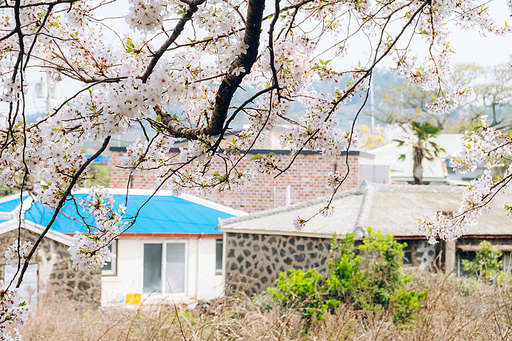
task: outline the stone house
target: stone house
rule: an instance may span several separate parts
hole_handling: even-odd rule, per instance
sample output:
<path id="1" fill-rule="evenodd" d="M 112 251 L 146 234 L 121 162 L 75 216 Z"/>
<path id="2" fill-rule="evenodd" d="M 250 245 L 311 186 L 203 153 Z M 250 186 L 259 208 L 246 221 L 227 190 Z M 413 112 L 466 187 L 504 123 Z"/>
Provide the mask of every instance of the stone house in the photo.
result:
<path id="1" fill-rule="evenodd" d="M 71 237 L 67 235 L 51 229 L 42 241 L 26 273 L 20 290 L 23 298 L 32 301 L 31 305 L 36 305 L 38 294 L 53 292 L 74 299 L 99 305 L 101 300 L 101 269 L 77 271 L 71 268 L 72 263 L 67 249 L 71 244 Z M 25 210 L 21 215 L 21 222 L 19 209 L 20 199 L 18 194 L 0 199 L 0 254 L 4 255 L 7 248 L 17 240 L 19 231 L 22 240 L 34 243 L 38 238 L 44 227 L 29 218 L 25 218 L 30 199 L 25 197 L 24 204 Z M 14 277 L 16 269 L 7 264 L 3 256 L 0 259 L 0 282 L 2 286 L 8 285 Z"/>
<path id="2" fill-rule="evenodd" d="M 445 186 L 380 185 L 373 184 L 338 193 L 333 202 L 335 209 L 333 215 L 328 218 L 317 216 L 310 221 L 302 231 L 297 231 L 293 225 L 293 219 L 298 216 L 306 219 L 316 214 L 325 204 L 325 198 L 220 221 L 219 229 L 224 232 L 224 242 L 226 246 L 226 283 L 233 281 L 232 286 L 235 290 L 246 290 L 251 293 L 258 293 L 274 283 L 280 273 L 293 268 L 307 270 L 315 267 L 321 274 L 327 272 L 327 261 L 330 256 L 330 245 L 333 232 L 340 237 L 347 233 L 355 233 L 356 237 L 362 238 L 368 226 L 394 236 L 396 240 L 406 243 L 404 266 L 424 270 L 443 270 L 449 273 L 462 274 L 461 259 L 471 258 L 482 240 L 488 240 L 500 247 L 504 253 L 505 264 L 510 268 L 512 247 L 512 224 L 502 208 L 506 197 L 498 197 L 494 203 L 495 208 L 481 218 L 478 225 L 470 227 L 468 234 L 453 242 L 440 242 L 433 245 L 428 243 L 425 238 L 417 233 L 414 219 L 439 211 L 451 212 L 457 209 L 462 196 L 463 187 Z"/>

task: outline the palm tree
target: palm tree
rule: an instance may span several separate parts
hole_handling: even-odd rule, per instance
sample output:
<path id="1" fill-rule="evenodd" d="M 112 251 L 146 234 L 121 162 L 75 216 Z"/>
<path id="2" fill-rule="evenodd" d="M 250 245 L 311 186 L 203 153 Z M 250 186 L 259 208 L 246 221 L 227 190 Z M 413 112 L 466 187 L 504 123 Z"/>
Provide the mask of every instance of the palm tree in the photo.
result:
<path id="1" fill-rule="evenodd" d="M 434 142 L 429 139 L 431 139 L 438 136 L 442 129 L 432 125 L 428 122 L 422 123 L 412 121 L 411 126 L 414 136 L 414 137 L 408 140 L 395 140 L 401 146 L 405 144 L 410 144 L 413 148 L 413 159 L 414 163 L 413 168 L 413 172 L 414 184 L 422 184 L 423 170 L 422 162 L 424 158 L 431 161 L 442 152 L 445 152 L 445 149 L 440 147 Z M 398 160 L 404 160 L 407 154 L 401 154 Z"/>

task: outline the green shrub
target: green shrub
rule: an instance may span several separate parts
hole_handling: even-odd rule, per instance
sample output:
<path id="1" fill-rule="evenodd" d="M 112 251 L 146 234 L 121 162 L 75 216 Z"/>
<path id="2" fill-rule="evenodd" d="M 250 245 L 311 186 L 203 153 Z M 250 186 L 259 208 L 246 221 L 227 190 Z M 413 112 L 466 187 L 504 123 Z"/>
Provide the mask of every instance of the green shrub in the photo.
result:
<path id="1" fill-rule="evenodd" d="M 379 310 L 390 311 L 396 323 L 405 323 L 410 320 L 421 306 L 426 293 L 407 289 L 407 285 L 412 279 L 402 271 L 404 244 L 397 243 L 391 235 L 383 235 L 380 231 L 376 233 L 369 227 L 368 232 L 359 248 L 359 256 L 354 251 L 355 234 L 347 234 L 340 244 L 334 234 L 332 243 L 328 271 L 326 275 L 322 276 L 314 268 L 306 272 L 299 270 L 291 270 L 287 273 L 282 273 L 276 283 L 276 288 L 269 289 L 274 300 L 278 301 L 282 305 L 288 307 L 298 304 L 302 306 L 303 317 L 309 321 L 324 318 L 324 311 L 332 311 L 342 303 L 352 304 L 355 309 L 363 309 L 373 311 Z"/>
<path id="2" fill-rule="evenodd" d="M 475 258 L 473 261 L 467 260 L 462 260 L 462 264 L 469 277 L 476 278 L 483 281 L 497 283 L 502 285 L 506 284 L 510 284 L 511 281 L 510 274 L 503 272 L 503 264 L 501 260 L 502 252 L 499 248 L 488 241 L 483 241 L 479 244 L 480 248 L 476 253 Z"/>

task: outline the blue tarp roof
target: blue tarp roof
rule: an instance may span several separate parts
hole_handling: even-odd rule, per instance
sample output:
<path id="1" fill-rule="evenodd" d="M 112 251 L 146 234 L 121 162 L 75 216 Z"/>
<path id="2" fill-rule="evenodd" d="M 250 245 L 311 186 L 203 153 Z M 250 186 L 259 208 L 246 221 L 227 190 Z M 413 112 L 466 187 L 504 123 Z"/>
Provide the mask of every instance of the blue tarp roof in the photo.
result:
<path id="1" fill-rule="evenodd" d="M 135 223 L 127 232 L 144 234 L 159 233 L 198 234 L 216 234 L 223 233 L 216 228 L 219 218 L 226 219 L 234 215 L 174 196 L 154 196 L 140 211 Z M 81 206 L 76 207 L 73 202 L 68 201 L 61 210 L 51 230 L 63 233 L 87 232 L 87 227 L 82 221 L 79 214 L 86 217 L 87 213 Z M 48 224 L 53 214 L 54 210 L 36 201 L 25 214 L 25 219 L 44 226 Z M 129 195 L 129 199 L 126 212 L 123 216 L 127 218 L 134 216 L 141 205 L 148 199 L 150 195 Z M 117 209 L 120 203 L 125 203 L 125 195 L 113 195 L 115 202 L 114 208 Z M 78 203 L 88 194 L 74 194 L 75 199 Z M 94 226 L 94 218 L 90 217 L 85 221 Z"/>
<path id="2" fill-rule="evenodd" d="M 110 161 L 111 157 L 111 155 L 100 155 L 93 160 L 95 162 L 106 162 Z M 94 154 L 87 154 L 85 155 L 88 159 L 89 158 Z"/>
<path id="3" fill-rule="evenodd" d="M 14 199 L 12 199 L 4 202 L 0 202 L 0 212 L 6 212 L 4 213 L 12 212 L 20 203 L 20 199 L 19 194 L 17 195 L 10 196 Z M 24 196 L 23 199 L 26 199 L 27 197 L 28 196 Z"/>

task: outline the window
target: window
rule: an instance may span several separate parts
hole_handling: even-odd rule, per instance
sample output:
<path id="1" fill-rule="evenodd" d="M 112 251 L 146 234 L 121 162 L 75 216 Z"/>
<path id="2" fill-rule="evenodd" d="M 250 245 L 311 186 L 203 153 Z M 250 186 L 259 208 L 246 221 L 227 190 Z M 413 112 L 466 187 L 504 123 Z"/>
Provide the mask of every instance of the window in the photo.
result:
<path id="1" fill-rule="evenodd" d="M 38 264 L 29 264 L 27 271 L 24 276 L 23 281 L 19 290 L 17 294 L 20 300 L 27 300 L 31 304 L 31 308 L 35 309 L 37 304 L 38 282 L 38 277 L 39 273 Z M 14 277 L 15 279 L 11 287 L 16 285 L 16 282 L 19 277 L 19 272 L 17 275 L 17 269 L 9 265 L 4 265 L 4 280 L 5 286 L 9 284 Z"/>
<path id="2" fill-rule="evenodd" d="M 468 251 L 462 250 L 456 254 L 458 259 L 457 262 L 457 273 L 458 277 L 462 276 L 467 277 L 468 275 L 467 271 L 464 270 L 464 267 L 462 263 L 462 260 L 467 260 L 472 261 L 474 260 L 476 256 L 476 252 L 474 251 Z"/>
<path id="3" fill-rule="evenodd" d="M 216 274 L 222 274 L 223 268 L 223 239 L 217 239 L 216 242 Z"/>
<path id="4" fill-rule="evenodd" d="M 512 252 L 510 252 L 504 251 L 503 254 L 502 258 L 503 264 L 503 271 L 507 273 L 512 273 Z"/>
<path id="5" fill-rule="evenodd" d="M 186 283 L 186 244 L 183 242 L 166 242 L 162 243 L 148 243 L 144 245 L 143 293 L 185 293 Z"/>
<path id="6" fill-rule="evenodd" d="M 113 255 L 112 260 L 108 262 L 103 266 L 102 271 L 102 275 L 117 275 L 117 240 L 113 240 L 108 247 L 110 251 Z"/>
<path id="7" fill-rule="evenodd" d="M 414 255 L 413 244 L 415 242 L 411 241 L 408 241 L 410 242 L 406 242 L 406 246 L 402 249 L 402 251 L 404 255 L 403 262 L 403 266 L 406 267 L 410 267 L 415 266 L 414 262 L 413 253 Z"/>

